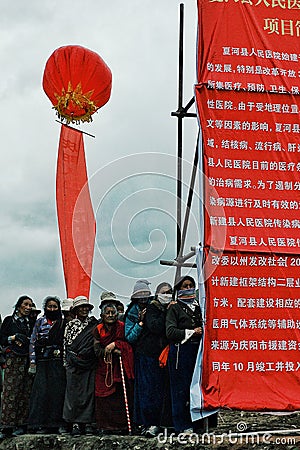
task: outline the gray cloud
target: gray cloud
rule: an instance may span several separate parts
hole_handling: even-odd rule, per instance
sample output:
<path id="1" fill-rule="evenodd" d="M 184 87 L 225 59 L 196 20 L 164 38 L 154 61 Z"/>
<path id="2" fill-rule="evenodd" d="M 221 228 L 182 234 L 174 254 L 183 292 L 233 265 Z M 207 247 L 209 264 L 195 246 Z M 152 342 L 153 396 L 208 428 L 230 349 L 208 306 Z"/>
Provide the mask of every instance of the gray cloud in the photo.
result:
<path id="1" fill-rule="evenodd" d="M 97 303 L 101 289 L 116 290 L 125 300 L 130 295 L 135 279 L 143 277 L 150 278 L 152 290 L 163 279 L 173 282 L 175 268 L 161 267 L 159 259 L 173 259 L 175 255 L 175 226 L 176 120 L 169 115 L 177 106 L 178 14 L 179 1 L 168 0 L 160 2 L 133 0 L 129 2 L 118 0 L 111 2 L 88 0 L 84 2 L 66 0 L 48 2 L 15 0 L 2 5 L 0 20 L 0 51 L 1 73 L 0 93 L 1 109 L 1 157 L 2 175 L 0 180 L 1 234 L 0 276 L 3 298 L 0 312 L 7 315 L 18 296 L 26 293 L 34 297 L 40 306 L 43 297 L 52 293 L 64 297 L 65 293 L 58 234 L 55 201 L 55 183 L 57 151 L 60 128 L 51 104 L 42 89 L 42 77 L 46 61 L 54 50 L 63 45 L 78 44 L 98 52 L 110 67 L 113 74 L 113 86 L 111 99 L 94 117 L 93 123 L 79 127 L 96 136 L 96 139 L 84 137 L 88 172 L 90 176 L 91 190 L 98 228 L 91 293 L 91 300 Z M 196 66 L 196 6 L 186 3 L 185 70 L 185 100 L 189 100 L 193 94 Z M 188 119 L 185 128 L 185 159 L 192 161 L 197 130 L 196 120 Z M 192 222 L 186 248 L 197 243 L 197 200 L 194 201 L 195 218 Z M 135 175 L 150 166 L 152 175 Z M 190 166 L 184 170 L 185 181 L 189 184 Z M 170 155 L 171 160 L 163 159 L 162 154 Z M 137 155 L 142 158 L 128 158 L 127 155 Z M 151 151 L 152 157 L 143 156 Z M 131 172 L 135 176 L 126 178 Z"/>

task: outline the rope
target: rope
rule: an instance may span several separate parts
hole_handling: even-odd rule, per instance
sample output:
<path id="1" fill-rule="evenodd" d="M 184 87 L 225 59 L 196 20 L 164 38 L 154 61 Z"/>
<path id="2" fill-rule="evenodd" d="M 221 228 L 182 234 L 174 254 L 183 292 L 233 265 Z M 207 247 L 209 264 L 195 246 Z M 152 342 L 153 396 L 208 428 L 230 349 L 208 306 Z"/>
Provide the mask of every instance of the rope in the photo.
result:
<path id="1" fill-rule="evenodd" d="M 104 356 L 104 361 L 106 365 L 106 369 L 105 382 L 106 387 L 110 388 L 113 384 L 114 380 L 113 381 L 113 377 L 112 358 L 112 354 L 110 353 L 106 353 Z M 110 378 L 110 384 L 109 381 L 109 376 Z"/>

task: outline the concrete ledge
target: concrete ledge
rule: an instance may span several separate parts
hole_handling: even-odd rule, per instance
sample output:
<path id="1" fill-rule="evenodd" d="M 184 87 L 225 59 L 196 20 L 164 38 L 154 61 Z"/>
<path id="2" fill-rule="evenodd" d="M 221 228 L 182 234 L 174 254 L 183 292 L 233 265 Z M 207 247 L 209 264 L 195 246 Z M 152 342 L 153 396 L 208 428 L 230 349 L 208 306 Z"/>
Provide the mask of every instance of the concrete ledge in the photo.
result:
<path id="1" fill-rule="evenodd" d="M 294 450 L 300 448 L 300 437 L 296 435 L 289 435 L 281 436 L 277 442 L 274 435 L 266 441 L 260 437 L 254 436 L 254 440 L 242 435 L 236 436 L 216 433 L 208 435 L 198 435 L 194 434 L 186 437 L 182 436 L 180 438 L 174 437 L 171 441 L 162 439 L 152 438 L 151 439 L 138 436 L 106 436 L 102 437 L 90 436 L 82 436 L 78 437 L 51 435 L 24 435 L 19 437 L 6 439 L 0 443 L 0 450 L 88 450 L 155 450 L 153 449 L 166 450 L 192 449 L 199 450 L 215 449 L 232 450 L 252 449 L 259 450 L 276 450 L 283 449 Z"/>

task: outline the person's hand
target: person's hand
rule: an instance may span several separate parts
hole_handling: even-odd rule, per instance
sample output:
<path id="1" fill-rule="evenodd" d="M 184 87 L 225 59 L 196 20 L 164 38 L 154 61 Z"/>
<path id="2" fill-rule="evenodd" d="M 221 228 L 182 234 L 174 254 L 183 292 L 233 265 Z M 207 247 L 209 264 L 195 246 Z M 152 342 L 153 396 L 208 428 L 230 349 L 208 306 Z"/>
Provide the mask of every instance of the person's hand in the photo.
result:
<path id="1" fill-rule="evenodd" d="M 115 348 L 115 343 L 113 342 L 109 344 L 105 347 L 104 352 L 106 354 L 108 354 L 112 352 Z"/>
<path id="2" fill-rule="evenodd" d="M 15 336 L 14 342 L 17 346 L 21 347 L 23 344 L 21 340 L 20 340 Z"/>
<path id="3" fill-rule="evenodd" d="M 21 347 L 21 346 L 26 344 L 28 341 L 29 340 L 27 336 L 25 335 L 20 333 L 16 333 L 14 336 L 14 340 L 15 344 Z"/>
<path id="4" fill-rule="evenodd" d="M 115 348 L 113 352 L 115 354 L 119 356 L 121 355 L 121 353 L 120 349 Z"/>
<path id="5" fill-rule="evenodd" d="M 194 334 L 198 335 L 202 335 L 202 328 L 200 327 L 196 327 L 194 330 Z"/>
<path id="6" fill-rule="evenodd" d="M 167 309 L 169 309 L 171 305 L 178 303 L 174 300 L 173 300 L 167 305 Z"/>
<path id="7" fill-rule="evenodd" d="M 146 312 L 146 308 L 145 308 L 141 310 L 140 310 L 138 314 L 139 323 L 140 322 L 142 322 L 145 316 Z"/>
<path id="8" fill-rule="evenodd" d="M 31 362 L 28 370 L 28 373 L 34 375 L 36 372 L 36 364 L 32 363 Z"/>

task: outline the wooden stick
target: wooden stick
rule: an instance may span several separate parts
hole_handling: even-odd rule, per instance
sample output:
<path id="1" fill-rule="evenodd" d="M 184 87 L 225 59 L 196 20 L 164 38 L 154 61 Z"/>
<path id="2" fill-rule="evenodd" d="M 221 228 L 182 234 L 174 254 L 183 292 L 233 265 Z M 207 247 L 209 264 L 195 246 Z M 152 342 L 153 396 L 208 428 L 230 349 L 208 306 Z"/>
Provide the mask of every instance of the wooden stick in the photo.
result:
<path id="1" fill-rule="evenodd" d="M 128 428 L 129 435 L 131 435 L 131 424 L 129 410 L 128 400 L 127 396 L 125 379 L 123 365 L 121 355 L 119 355 L 119 359 L 120 363 L 121 374 L 123 389 L 125 404 L 126 413 Z"/>
<path id="2" fill-rule="evenodd" d="M 66 124 L 58 120 L 55 121 L 59 123 L 60 123 L 60 124 L 70 128 L 76 131 L 78 131 L 82 133 L 91 137 L 95 138 L 95 135 L 90 134 L 84 131 L 77 129 L 76 128 Z"/>

